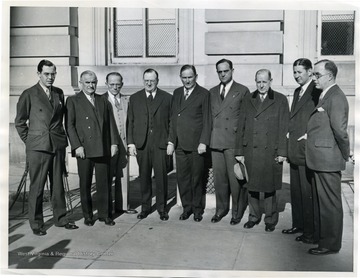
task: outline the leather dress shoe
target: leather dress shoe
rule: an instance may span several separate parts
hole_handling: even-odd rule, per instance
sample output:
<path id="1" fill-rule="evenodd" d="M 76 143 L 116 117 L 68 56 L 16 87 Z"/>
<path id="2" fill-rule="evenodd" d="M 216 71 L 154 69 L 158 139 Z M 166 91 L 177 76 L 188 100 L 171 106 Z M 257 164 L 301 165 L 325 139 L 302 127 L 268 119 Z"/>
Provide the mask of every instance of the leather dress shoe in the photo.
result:
<path id="1" fill-rule="evenodd" d="M 85 218 L 84 220 L 84 224 L 87 226 L 93 226 L 94 224 L 94 222 L 92 218 Z"/>
<path id="2" fill-rule="evenodd" d="M 169 218 L 169 216 L 167 212 L 162 212 L 158 213 L 160 214 L 160 219 L 163 221 L 167 221 Z"/>
<path id="3" fill-rule="evenodd" d="M 250 221 L 250 220 L 244 224 L 244 228 L 248 229 L 252 228 L 256 225 L 260 223 L 260 221 L 254 222 L 255 221 Z"/>
<path id="4" fill-rule="evenodd" d="M 191 211 L 188 211 L 184 212 L 180 215 L 179 220 L 185 220 L 189 218 L 192 213 Z"/>
<path id="5" fill-rule="evenodd" d="M 105 218 L 99 218 L 100 223 L 101 222 L 105 222 L 105 225 L 111 226 L 115 225 L 115 223 L 111 218 L 107 217 Z"/>
<path id="6" fill-rule="evenodd" d="M 265 227 L 265 231 L 267 232 L 271 232 L 275 230 L 275 225 L 271 224 L 266 224 Z"/>
<path id="7" fill-rule="evenodd" d="M 317 247 L 318 248 L 313 248 L 309 249 L 308 253 L 314 255 L 322 255 L 335 254 L 339 252 L 340 251 L 336 251 L 325 248 Z"/>
<path id="8" fill-rule="evenodd" d="M 73 223 L 68 223 L 63 226 L 63 227 L 68 230 L 72 230 L 80 228 L 79 227 Z"/>
<path id="9" fill-rule="evenodd" d="M 194 221 L 196 222 L 200 222 L 203 218 L 201 214 L 194 214 Z"/>
<path id="10" fill-rule="evenodd" d="M 297 237 L 294 239 L 298 242 L 302 242 L 308 244 L 316 244 L 319 242 L 313 239 L 309 238 L 308 238 L 303 235 L 302 235 Z"/>
<path id="11" fill-rule="evenodd" d="M 237 218 L 231 218 L 230 225 L 236 225 L 240 223 L 241 219 Z"/>
<path id="12" fill-rule="evenodd" d="M 212 223 L 216 223 L 220 221 L 220 220 L 224 217 L 216 214 L 212 217 L 211 221 Z"/>
<path id="13" fill-rule="evenodd" d="M 137 219 L 143 219 L 147 218 L 147 217 L 149 214 L 150 213 L 146 211 L 142 211 L 137 215 Z"/>
<path id="14" fill-rule="evenodd" d="M 292 234 L 301 233 L 303 230 L 301 228 L 293 227 L 289 229 L 286 229 L 282 230 L 282 233 L 285 234 Z"/>
<path id="15" fill-rule="evenodd" d="M 37 236 L 43 236 L 47 234 L 45 230 L 42 228 L 38 229 L 33 229 L 33 234 Z"/>

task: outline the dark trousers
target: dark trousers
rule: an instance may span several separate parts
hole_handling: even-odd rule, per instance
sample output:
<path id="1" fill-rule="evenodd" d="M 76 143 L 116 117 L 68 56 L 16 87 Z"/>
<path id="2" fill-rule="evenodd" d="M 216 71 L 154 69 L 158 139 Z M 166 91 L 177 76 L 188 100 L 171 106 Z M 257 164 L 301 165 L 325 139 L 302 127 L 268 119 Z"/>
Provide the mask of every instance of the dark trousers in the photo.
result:
<path id="1" fill-rule="evenodd" d="M 319 247 L 337 251 L 341 249 L 341 245 L 343 229 L 343 213 L 341 193 L 341 172 L 319 172 L 315 171 L 315 176 L 316 186 L 318 194 L 319 204 L 320 226 L 320 234 Z"/>
<path id="2" fill-rule="evenodd" d="M 31 228 L 36 230 L 44 226 L 43 214 L 43 201 L 44 187 L 49 174 L 51 201 L 53 210 L 54 222 L 55 226 L 63 226 L 69 221 L 66 217 L 66 205 L 63 181 L 63 176 L 65 164 L 64 160 L 65 158 L 65 150 L 59 150 L 55 153 L 52 153 L 36 151 L 27 151 L 27 161 L 29 165 L 30 185 L 28 206 L 29 210 L 28 215 Z"/>
<path id="3" fill-rule="evenodd" d="M 96 191 L 96 195 L 98 215 L 99 218 L 105 218 L 110 216 L 110 212 L 109 210 L 110 204 L 109 175 L 109 171 L 110 157 L 98 157 L 96 158 L 84 158 L 86 159 L 77 158 L 78 171 L 80 182 L 80 196 L 82 209 L 84 218 L 92 218 L 93 216 L 91 189 L 93 172 L 95 167 Z"/>
<path id="4" fill-rule="evenodd" d="M 128 167 L 126 164 L 125 158 L 121 153 L 121 156 L 118 152 L 115 156 L 111 157 L 110 168 L 110 208 L 110 212 L 112 212 L 112 203 L 114 199 L 114 203 L 115 211 L 119 211 L 118 212 L 129 209 L 128 198 Z M 112 197 L 112 188 L 111 190 L 112 181 L 115 176 L 114 187 L 114 197 Z"/>
<path id="5" fill-rule="evenodd" d="M 316 213 L 318 205 L 316 189 L 315 186 L 315 181 L 314 174 L 312 170 L 305 166 L 299 166 L 294 164 L 290 164 L 290 189 L 291 197 L 292 215 L 293 227 L 297 227 L 303 229 L 303 233 L 306 238 L 310 239 L 319 240 L 319 220 Z"/>
<path id="6" fill-rule="evenodd" d="M 175 154 L 176 152 L 176 165 L 177 179 L 180 196 L 184 212 L 192 212 L 195 214 L 203 214 L 204 210 L 204 203 L 203 199 L 204 191 L 204 165 L 205 155 L 201 155 L 196 151 L 185 151 L 180 148 L 177 148 Z"/>
<path id="7" fill-rule="evenodd" d="M 139 167 L 141 193 L 142 207 L 142 211 L 150 212 L 151 208 L 152 192 L 152 169 L 154 169 L 155 180 L 156 184 L 156 207 L 158 212 L 164 212 L 166 207 L 167 202 L 168 188 L 168 180 L 166 168 L 166 161 L 167 155 L 165 149 L 161 149 L 157 146 L 155 138 L 154 139 L 151 132 L 146 141 L 144 148 L 140 149 L 137 149 L 137 159 Z"/>
<path id="8" fill-rule="evenodd" d="M 248 194 L 247 190 L 244 186 L 244 184 L 237 180 L 234 171 L 234 165 L 238 162 L 236 162 L 234 153 L 234 149 L 216 150 L 213 149 L 211 152 L 212 156 L 212 160 L 214 179 L 216 202 L 216 214 L 222 216 L 226 215 L 228 213 L 230 205 L 230 196 L 231 194 L 232 206 L 232 218 L 237 219 L 241 219 L 246 209 L 248 202 Z"/>
<path id="9" fill-rule="evenodd" d="M 262 213 L 261 206 L 261 202 L 263 202 L 264 212 L 265 212 L 265 216 L 264 220 L 265 224 L 269 224 L 276 225 L 278 221 L 279 214 L 277 210 L 276 191 L 269 193 L 249 191 L 249 221 L 257 222 L 261 220 Z"/>

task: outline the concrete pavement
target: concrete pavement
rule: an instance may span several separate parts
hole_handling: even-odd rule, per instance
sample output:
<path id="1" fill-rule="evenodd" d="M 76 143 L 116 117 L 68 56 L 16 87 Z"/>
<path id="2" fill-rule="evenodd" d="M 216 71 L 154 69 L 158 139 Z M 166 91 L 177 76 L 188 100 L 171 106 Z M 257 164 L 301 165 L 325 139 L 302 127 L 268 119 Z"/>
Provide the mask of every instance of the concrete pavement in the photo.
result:
<path id="1" fill-rule="evenodd" d="M 345 175 L 342 184 L 344 215 L 344 228 L 342 248 L 338 254 L 323 256 L 315 256 L 307 254 L 308 249 L 317 246 L 296 242 L 295 235 L 283 235 L 280 230 L 291 227 L 291 210 L 288 177 L 284 176 L 283 189 L 278 192 L 278 208 L 280 212 L 279 222 L 274 232 L 265 232 L 263 222 L 249 230 L 243 228 L 243 224 L 247 221 L 248 210 L 239 225 L 233 226 L 229 224 L 231 217 L 230 213 L 218 223 L 214 224 L 210 221 L 215 211 L 214 207 L 210 205 L 205 211 L 203 220 L 198 224 L 191 217 L 183 222 L 178 219 L 183 209 L 172 200 L 169 221 L 161 221 L 156 211 L 143 220 L 138 220 L 134 214 L 119 215 L 115 218 L 116 226 L 110 227 L 97 220 L 93 227 L 88 227 L 83 224 L 78 194 L 76 194 L 77 176 L 69 175 L 69 182 L 71 186 L 74 211 L 70 218 L 76 222 L 80 229 L 69 231 L 52 225 L 52 213 L 48 203 L 44 210 L 47 232 L 47 236 L 39 237 L 32 234 L 25 214 L 21 214 L 22 204 L 20 197 L 10 212 L 9 221 L 9 270 L 18 273 L 32 273 L 30 269 L 41 269 L 42 273 L 53 274 L 52 269 L 63 275 L 73 275 L 79 272 L 88 275 L 119 275 L 129 277 L 210 277 L 280 276 L 288 277 L 290 273 L 297 276 L 354 276 L 354 225 L 353 220 L 354 204 L 353 181 Z M 10 191 L 15 191 L 23 171 L 22 165 L 10 165 Z M 136 181 L 132 181 L 133 191 L 136 187 Z M 174 185 L 175 181 L 173 177 L 170 182 Z"/>

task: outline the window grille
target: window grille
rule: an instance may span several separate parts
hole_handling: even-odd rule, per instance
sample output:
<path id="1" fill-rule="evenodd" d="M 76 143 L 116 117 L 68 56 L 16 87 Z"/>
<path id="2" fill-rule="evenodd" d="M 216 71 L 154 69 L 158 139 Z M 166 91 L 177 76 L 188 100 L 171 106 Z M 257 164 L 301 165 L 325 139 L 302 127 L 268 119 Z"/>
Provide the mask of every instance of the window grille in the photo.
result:
<path id="1" fill-rule="evenodd" d="M 354 13 L 350 14 L 322 14 L 321 18 L 322 22 L 321 35 L 321 55 L 354 55 L 354 21 L 355 17 Z"/>
<path id="2" fill-rule="evenodd" d="M 149 18 L 149 9 L 145 9 L 142 19 L 128 19 L 124 20 L 120 18 L 114 18 L 114 52 L 115 58 L 150 57 L 176 57 L 177 53 L 177 24 L 176 17 L 172 18 L 153 18 Z"/>

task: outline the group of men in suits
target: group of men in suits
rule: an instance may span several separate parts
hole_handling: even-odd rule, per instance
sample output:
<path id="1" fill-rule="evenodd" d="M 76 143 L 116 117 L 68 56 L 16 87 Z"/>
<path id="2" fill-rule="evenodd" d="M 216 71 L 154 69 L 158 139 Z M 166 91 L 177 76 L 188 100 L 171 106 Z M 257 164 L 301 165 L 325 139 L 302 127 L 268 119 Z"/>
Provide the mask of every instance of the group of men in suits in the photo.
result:
<path id="1" fill-rule="evenodd" d="M 349 139 L 347 134 L 348 104 L 345 95 L 336 84 L 337 66 L 330 60 L 317 61 L 313 72 L 311 61 L 303 58 L 295 61 L 293 65 L 295 81 L 301 86 L 295 90 L 290 112 L 286 96 L 271 89 L 272 77 L 269 69 L 259 69 L 255 75 L 256 91 L 250 93 L 248 88 L 233 80 L 234 67 L 230 60 L 222 59 L 215 64 L 220 83 L 209 91 L 198 84 L 196 68 L 192 65 L 184 65 L 180 70 L 180 79 L 184 86 L 175 90 L 172 95 L 158 88 L 159 76 L 157 71 L 150 68 L 143 73 L 144 88 L 128 97 L 120 93 L 123 83 L 122 75 L 113 71 L 106 76 L 107 93 L 101 95 L 96 93 L 98 79 L 93 71 L 84 71 L 80 76 L 80 92 L 67 98 L 65 106 L 63 90 L 53 86 L 56 74 L 56 66 L 51 62 L 43 59 L 38 66 L 39 83 L 23 92 L 18 101 L 15 125 L 21 138 L 25 142 L 31 182 L 29 198 L 29 221 L 34 235 L 45 235 L 42 211 L 42 198 L 46 180 L 49 175 L 55 225 L 69 229 L 79 228 L 67 219 L 62 175 L 65 170 L 65 151 L 68 136 L 72 154 L 77 160 L 80 189 L 80 196 L 85 225 L 92 226 L 94 222 L 91 189 L 94 168 L 96 180 L 98 219 L 107 225 L 114 226 L 111 182 L 115 176 L 115 213 L 131 212 L 128 202 L 127 179 L 127 155 L 136 156 L 139 167 L 141 199 L 141 212 L 137 215 L 137 219 L 145 219 L 152 211 L 152 172 L 154 172 L 156 185 L 156 208 L 162 221 L 169 220 L 167 204 L 169 160 L 176 154 L 176 173 L 183 211 L 179 219 L 186 220 L 193 214 L 194 221 L 201 222 L 205 207 L 205 163 L 207 153 L 211 153 L 216 199 L 216 211 L 210 222 L 217 223 L 232 209 L 231 225 L 239 224 L 249 204 L 249 219 L 243 226 L 249 230 L 261 221 L 263 202 L 265 227 L 266 232 L 274 231 L 278 218 L 276 191 L 281 188 L 283 162 L 289 160 L 291 169 L 291 194 L 293 227 L 281 231 L 285 234 L 304 233 L 295 240 L 307 243 L 319 243 L 319 247 L 308 250 L 310 254 L 319 255 L 335 253 L 340 251 L 342 232 L 341 173 L 349 156 Z M 248 175 L 246 180 L 237 180 L 233 167 L 238 162 L 246 166 Z M 62 123 L 65 116 L 65 131 Z"/>

